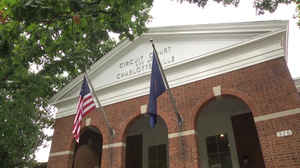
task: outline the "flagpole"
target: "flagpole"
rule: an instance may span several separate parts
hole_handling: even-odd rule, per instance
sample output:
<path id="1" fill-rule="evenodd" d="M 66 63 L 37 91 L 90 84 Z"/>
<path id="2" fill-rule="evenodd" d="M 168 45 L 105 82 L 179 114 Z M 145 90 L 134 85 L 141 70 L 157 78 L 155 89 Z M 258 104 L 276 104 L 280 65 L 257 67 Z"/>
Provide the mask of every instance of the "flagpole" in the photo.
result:
<path id="1" fill-rule="evenodd" d="M 177 118 L 179 126 L 180 126 L 181 129 L 183 122 L 183 121 L 182 117 L 179 112 L 176 105 L 176 102 L 171 92 L 169 85 L 167 81 L 164 73 L 163 70 L 160 60 L 159 60 L 157 52 L 154 44 L 152 38 L 150 41 L 154 50 L 155 54 L 153 54 L 154 58 L 155 56 L 158 64 L 158 67 L 161 74 L 165 85 L 167 90 L 168 95 L 172 105 Z"/>
<path id="2" fill-rule="evenodd" d="M 94 98 L 95 97 L 96 100 L 102 113 L 103 113 L 104 119 L 106 124 L 109 129 L 110 135 L 113 137 L 115 135 L 115 131 L 114 130 L 109 123 L 107 118 L 106 113 L 97 96 L 96 96 L 94 88 L 89 79 L 87 73 L 87 69 L 84 73 L 85 78 L 86 76 L 87 81 L 90 86 L 92 90 L 92 94 Z"/>

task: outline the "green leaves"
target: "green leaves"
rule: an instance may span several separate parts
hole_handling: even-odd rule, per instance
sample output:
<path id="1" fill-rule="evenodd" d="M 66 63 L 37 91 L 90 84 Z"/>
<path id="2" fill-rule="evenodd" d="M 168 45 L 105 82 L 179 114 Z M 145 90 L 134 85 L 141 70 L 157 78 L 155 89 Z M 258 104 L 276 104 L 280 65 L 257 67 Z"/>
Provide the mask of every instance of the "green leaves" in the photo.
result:
<path id="1" fill-rule="evenodd" d="M 0 167 L 19 167 L 30 166 L 33 162 L 33 153 L 37 147 L 43 140 L 49 138 L 42 133 L 42 129 L 51 126 L 53 122 L 49 108 L 48 101 L 55 93 L 67 83 L 82 72 L 91 65 L 116 46 L 116 42 L 108 36 L 110 31 L 119 34 L 120 38 L 128 37 L 133 40 L 133 37 L 142 33 L 146 30 L 145 23 L 150 17 L 148 13 L 152 4 L 152 0 L 135 0 L 131 1 L 125 0 L 2 0 L 0 3 L 0 10 L 7 19 L 5 23 L 0 25 L 0 145 Z M 61 74 L 68 74 L 67 76 Z"/>
<path id="2" fill-rule="evenodd" d="M 257 14 L 262 15 L 260 14 L 264 14 L 267 11 L 271 13 L 275 12 L 279 4 L 285 4 L 296 3 L 297 5 L 297 10 L 299 14 L 300 2 L 299 0 L 254 0 L 254 6 L 257 10 Z M 224 6 L 231 5 L 235 6 L 237 7 L 240 1 L 241 0 L 212 0 L 219 3 L 223 3 Z M 200 7 L 205 7 L 208 1 L 209 0 L 180 0 L 180 2 L 187 1 L 187 2 L 196 4 Z M 299 19 L 299 16 L 298 17 Z"/>
<path id="3" fill-rule="evenodd" d="M 273 13 L 277 8 L 279 4 L 289 4 L 293 2 L 295 2 L 295 0 L 266 0 L 262 1 L 256 0 L 254 3 L 257 10 L 258 15 L 259 14 L 264 14 L 266 10 L 267 11 L 271 13 Z"/>
<path id="4" fill-rule="evenodd" d="M 223 3 L 224 6 L 229 5 L 239 6 L 238 5 L 240 0 L 214 0 L 214 1 L 219 3 Z M 208 1 L 209 0 L 180 0 L 180 2 L 187 1 L 190 3 L 194 3 L 198 5 L 200 7 L 205 7 Z"/>

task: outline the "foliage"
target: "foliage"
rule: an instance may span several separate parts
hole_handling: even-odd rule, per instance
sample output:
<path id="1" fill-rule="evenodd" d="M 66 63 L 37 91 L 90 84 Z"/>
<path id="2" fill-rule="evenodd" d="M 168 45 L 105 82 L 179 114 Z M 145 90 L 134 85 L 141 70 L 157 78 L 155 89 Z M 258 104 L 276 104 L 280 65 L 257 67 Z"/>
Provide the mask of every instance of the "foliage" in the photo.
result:
<path id="1" fill-rule="evenodd" d="M 0 7 L 0 167 L 30 167 L 34 165 L 34 158 L 33 153 L 43 140 L 48 138 L 41 130 L 53 124 L 50 115 L 51 109 L 48 104 L 48 100 L 64 85 L 79 74 L 84 71 L 85 67 L 91 65 L 114 47 L 117 43 L 108 34 L 113 33 L 118 34 L 120 39 L 128 38 L 133 39 L 135 35 L 139 35 L 145 31 L 145 23 L 151 18 L 148 14 L 153 0 L 0 0 Z M 255 0 L 254 4 L 259 15 L 265 11 L 274 12 L 281 3 L 288 4 L 297 0 Z M 224 4 L 238 6 L 240 0 L 213 0 Z M 208 0 L 179 0 L 197 4 L 204 8 Z"/>
<path id="2" fill-rule="evenodd" d="M 298 18 L 300 18 L 300 12 L 299 14 L 300 6 L 300 0 L 254 0 L 254 6 L 256 9 L 258 14 L 260 15 L 265 13 L 265 11 L 267 11 L 271 13 L 275 12 L 278 7 L 279 4 L 286 4 L 295 3 L 297 4 Z M 231 5 L 235 6 L 237 7 L 240 1 L 241 0 L 214 0 L 214 1 L 219 3 L 223 3 L 224 6 Z M 187 2 L 196 4 L 200 7 L 205 7 L 208 1 L 209 0 L 180 0 L 180 2 L 187 1 Z M 300 25 L 298 22 L 299 26 L 300 26 Z"/>
<path id="3" fill-rule="evenodd" d="M 187 1 L 187 2 L 196 4 L 200 7 L 204 7 L 208 4 L 206 3 L 210 0 L 180 0 L 180 2 Z M 227 5 L 231 5 L 238 6 L 239 2 L 239 0 L 213 0 L 216 2 L 220 3 L 222 2 L 225 6 Z"/>
<path id="4" fill-rule="evenodd" d="M 48 100 L 58 90 L 68 82 L 79 74 L 84 71 L 85 67 L 92 64 L 113 48 L 116 44 L 115 40 L 108 35 L 111 33 L 117 33 L 120 39 L 127 38 L 133 39 L 135 35 L 139 35 L 145 31 L 145 23 L 151 18 L 148 14 L 153 0 L 36 0 L 0 0 L 0 36 L 0 167 L 22 167 L 26 166 L 31 167 L 33 162 L 34 156 L 33 154 L 36 149 L 47 136 L 41 130 L 54 124 L 50 116 L 51 111 L 48 104 Z"/>

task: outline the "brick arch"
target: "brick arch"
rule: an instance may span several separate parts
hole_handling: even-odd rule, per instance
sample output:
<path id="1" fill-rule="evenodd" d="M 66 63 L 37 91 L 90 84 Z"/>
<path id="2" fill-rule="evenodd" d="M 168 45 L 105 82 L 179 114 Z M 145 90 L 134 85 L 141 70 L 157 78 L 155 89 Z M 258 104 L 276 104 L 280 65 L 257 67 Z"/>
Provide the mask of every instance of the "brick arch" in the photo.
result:
<path id="1" fill-rule="evenodd" d="M 134 122 L 135 121 L 140 118 L 146 116 L 146 114 L 135 113 L 135 115 L 130 116 L 126 123 L 126 126 L 121 129 L 120 132 L 121 137 L 121 141 L 124 142 L 126 141 L 126 134 L 128 129 Z M 160 117 L 163 121 L 167 129 L 168 130 L 169 130 L 168 123 L 165 121 L 167 121 L 166 118 L 168 116 L 164 115 L 158 115 L 158 117 Z"/>
<path id="2" fill-rule="evenodd" d="M 74 158 L 75 154 L 75 148 L 77 143 L 74 138 L 72 133 L 72 135 L 71 138 L 68 143 L 68 147 L 69 151 L 73 152 L 72 156 L 70 158 L 69 156 L 68 163 L 68 167 L 72 167 L 73 165 Z M 92 128 L 96 129 L 97 132 L 96 133 L 100 134 L 102 138 L 102 144 L 103 146 L 104 137 L 101 131 L 97 125 L 91 125 L 87 126 L 84 126 L 84 127 L 80 129 L 80 136 L 85 132 L 88 130 L 92 130 L 90 129 Z"/>
<path id="3" fill-rule="evenodd" d="M 120 130 L 121 142 L 125 143 L 126 141 L 126 137 L 127 131 L 129 128 L 134 122 L 135 121 L 140 118 L 146 115 L 147 114 L 136 113 L 135 114 L 130 116 L 129 118 L 126 122 L 126 126 L 124 127 Z M 125 158 L 126 152 L 125 148 L 122 148 L 121 153 L 121 162 L 122 168 L 125 168 Z M 166 118 L 168 116 L 164 115 L 158 115 L 158 117 L 160 117 L 163 121 L 163 122 L 165 125 L 167 129 L 168 130 L 169 130 L 168 125 Z M 159 112 L 159 109 L 158 110 Z"/>
<path id="4" fill-rule="evenodd" d="M 80 135 L 81 135 L 87 130 L 91 127 L 92 127 L 98 130 L 98 132 L 102 137 L 103 140 L 102 141 L 104 140 L 104 137 L 101 131 L 98 127 L 99 126 L 94 125 L 90 125 L 88 126 L 84 126 L 84 127 L 80 129 Z M 69 139 L 68 146 L 67 144 L 69 150 L 73 152 L 75 148 L 76 143 L 74 139 L 73 134 L 72 135 L 70 141 Z"/>
<path id="5" fill-rule="evenodd" d="M 237 90 L 231 89 L 222 88 L 221 91 L 221 96 L 225 96 L 227 95 L 235 97 L 239 99 L 248 106 L 253 116 L 254 117 L 253 113 L 254 114 L 258 114 L 258 108 L 259 110 L 258 104 L 256 104 L 254 100 L 247 94 L 243 92 Z M 193 121 L 193 129 L 196 130 L 197 126 L 197 120 L 200 112 L 203 107 L 213 99 L 217 97 L 215 96 L 214 96 L 212 92 L 202 97 L 202 100 L 197 103 L 192 109 Z"/>
<path id="6" fill-rule="evenodd" d="M 134 114 L 129 116 L 127 120 L 126 120 L 123 128 L 122 126 L 120 130 L 119 131 L 119 135 L 120 135 L 118 139 L 121 141 L 119 142 L 125 143 L 126 141 L 126 137 L 127 131 L 129 128 L 134 122 L 135 121 L 142 117 L 147 115 L 148 114 L 135 113 Z M 160 117 L 163 121 L 169 133 L 169 124 L 167 119 L 168 117 L 166 113 L 167 112 L 161 112 L 159 108 L 157 109 L 158 117 Z M 125 160 L 126 150 L 127 149 L 123 148 L 121 150 L 121 167 L 124 168 L 125 168 Z"/>
<path id="7" fill-rule="evenodd" d="M 259 104 L 254 101 L 256 100 L 244 92 L 232 89 L 230 89 L 222 88 L 221 92 L 221 96 L 231 96 L 239 100 L 248 106 L 248 108 L 252 114 L 252 117 L 254 117 L 254 114 L 258 114 L 260 108 Z M 192 110 L 193 120 L 193 128 L 196 132 L 197 130 L 197 121 L 201 111 L 202 111 L 203 107 L 217 97 L 215 96 L 214 96 L 212 92 L 211 92 L 201 98 L 203 99 L 197 103 L 193 108 Z M 197 153 L 198 157 L 200 154 L 200 151 L 198 147 L 198 140 L 197 133 L 195 137 L 194 138 L 195 143 L 196 141 L 197 147 Z M 199 157 L 197 159 L 199 164 L 201 161 L 201 159 Z M 258 134 L 257 130 L 256 131 Z"/>
<path id="8" fill-rule="evenodd" d="M 90 117 L 92 120 L 90 126 L 92 126 L 98 129 L 100 132 L 102 136 L 103 142 L 103 144 L 106 144 L 110 142 L 110 131 L 106 124 L 103 116 L 103 112 L 98 108 L 93 112 L 92 112 L 85 117 Z M 110 124 L 112 124 L 111 122 Z"/>

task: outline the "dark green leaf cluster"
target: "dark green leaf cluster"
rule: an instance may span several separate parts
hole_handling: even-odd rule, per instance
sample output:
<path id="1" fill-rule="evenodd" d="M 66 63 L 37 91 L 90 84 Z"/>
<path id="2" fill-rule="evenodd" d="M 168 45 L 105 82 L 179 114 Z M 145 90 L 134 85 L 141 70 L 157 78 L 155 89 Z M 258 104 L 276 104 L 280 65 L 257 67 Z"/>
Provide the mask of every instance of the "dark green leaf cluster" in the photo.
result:
<path id="1" fill-rule="evenodd" d="M 212 0 L 219 3 L 223 3 L 224 6 L 229 5 L 231 5 L 238 6 L 238 5 L 240 1 L 241 0 Z M 187 2 L 196 4 L 200 7 L 205 7 L 207 4 L 208 0 L 180 0 L 180 2 L 187 1 Z"/>
<path id="2" fill-rule="evenodd" d="M 257 13 L 260 14 L 264 14 L 266 10 L 267 11 L 268 11 L 272 13 L 275 12 L 279 4 L 289 4 L 293 2 L 295 2 L 295 0 L 262 0 L 264 1 L 259 0 L 255 0 L 254 4 L 257 10 Z"/>
<path id="3" fill-rule="evenodd" d="M 264 14 L 266 10 L 267 11 L 271 13 L 275 12 L 279 4 L 289 4 L 293 2 L 295 2 L 300 5 L 300 1 L 298 0 L 255 0 L 254 2 L 254 6 L 257 10 L 257 14 Z M 241 0 L 212 0 L 219 3 L 223 3 L 224 6 L 228 5 L 232 5 L 237 7 L 240 1 Z M 207 3 L 210 0 L 180 0 L 180 2 L 187 1 L 187 2 L 196 4 L 200 7 L 205 7 Z"/>
<path id="4" fill-rule="evenodd" d="M 145 23 L 151 18 L 148 14 L 153 0 L 55 0 L 2 0 L 0 3 L 0 9 L 2 17 L 6 20 L 0 23 L 0 167 L 22 167 L 26 166 L 30 167 L 34 158 L 33 154 L 36 149 L 47 136 L 42 131 L 42 129 L 51 126 L 53 122 L 50 115 L 48 100 L 61 88 L 68 82 L 81 73 L 87 68 L 116 46 L 116 41 L 109 36 L 110 33 L 116 33 L 120 39 L 128 38 L 133 39 L 136 35 L 140 35 L 146 30 Z"/>
<path id="5" fill-rule="evenodd" d="M 254 6 L 256 9 L 257 14 L 260 15 L 264 14 L 267 11 L 271 13 L 275 12 L 280 4 L 286 4 L 295 3 L 297 4 L 297 8 L 298 16 L 296 17 L 300 18 L 300 0 L 254 0 Z M 212 0 L 219 3 L 223 3 L 224 6 L 231 5 L 237 7 L 240 1 L 241 0 Z M 206 3 L 210 0 L 177 0 L 181 2 L 181 3 L 185 1 L 191 3 L 196 4 L 200 7 L 204 7 L 208 4 Z M 298 20 L 298 24 L 300 27 L 300 23 Z"/>

